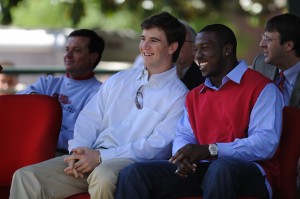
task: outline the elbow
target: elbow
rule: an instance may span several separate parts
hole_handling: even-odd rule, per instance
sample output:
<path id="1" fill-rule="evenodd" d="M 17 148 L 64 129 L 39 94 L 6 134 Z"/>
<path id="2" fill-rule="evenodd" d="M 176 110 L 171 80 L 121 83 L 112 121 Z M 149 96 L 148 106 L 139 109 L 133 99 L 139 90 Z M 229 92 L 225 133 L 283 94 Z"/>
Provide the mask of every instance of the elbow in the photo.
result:
<path id="1" fill-rule="evenodd" d="M 262 150 L 262 159 L 265 160 L 271 159 L 275 154 L 279 145 L 279 142 L 273 141 L 271 142 L 270 142 L 266 145 L 265 146 Z"/>

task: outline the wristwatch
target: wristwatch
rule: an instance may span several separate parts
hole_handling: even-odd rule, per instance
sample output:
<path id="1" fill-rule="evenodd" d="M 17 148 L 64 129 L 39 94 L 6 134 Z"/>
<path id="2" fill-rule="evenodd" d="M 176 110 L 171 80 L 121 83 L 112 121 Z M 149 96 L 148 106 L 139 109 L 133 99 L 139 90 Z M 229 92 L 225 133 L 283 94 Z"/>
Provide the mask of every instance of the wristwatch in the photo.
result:
<path id="1" fill-rule="evenodd" d="M 218 148 L 216 144 L 209 144 L 209 145 L 208 149 L 211 156 L 213 157 L 217 157 L 218 155 Z"/>

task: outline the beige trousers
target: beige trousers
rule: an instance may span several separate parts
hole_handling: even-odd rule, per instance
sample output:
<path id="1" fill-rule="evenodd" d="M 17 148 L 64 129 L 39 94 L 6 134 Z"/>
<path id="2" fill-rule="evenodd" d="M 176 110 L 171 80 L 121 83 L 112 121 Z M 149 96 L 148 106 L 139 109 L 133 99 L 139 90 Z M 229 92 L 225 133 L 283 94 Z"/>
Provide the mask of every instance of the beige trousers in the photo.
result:
<path id="1" fill-rule="evenodd" d="M 33 165 L 22 168 L 18 170 L 14 173 L 10 194 L 10 199 L 34 199 L 49 198 L 62 199 L 81 192 L 89 192 L 91 196 L 91 199 L 114 199 L 114 193 L 119 172 L 122 168 L 134 162 L 133 160 L 127 159 L 113 159 L 104 161 L 102 164 L 95 168 L 93 172 L 83 178 L 77 178 L 65 174 L 63 170 L 68 166 L 63 160 L 66 156 L 61 156 Z"/>

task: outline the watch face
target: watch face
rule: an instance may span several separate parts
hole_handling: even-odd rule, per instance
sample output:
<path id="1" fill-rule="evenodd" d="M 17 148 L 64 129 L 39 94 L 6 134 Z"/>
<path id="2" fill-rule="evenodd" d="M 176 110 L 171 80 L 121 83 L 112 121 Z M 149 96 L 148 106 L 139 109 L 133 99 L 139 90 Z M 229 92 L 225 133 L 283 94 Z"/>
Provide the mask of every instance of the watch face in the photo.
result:
<path id="1" fill-rule="evenodd" d="M 209 147 L 209 151 L 212 157 L 213 156 L 217 156 L 218 154 L 218 149 L 216 144 L 210 144 Z"/>

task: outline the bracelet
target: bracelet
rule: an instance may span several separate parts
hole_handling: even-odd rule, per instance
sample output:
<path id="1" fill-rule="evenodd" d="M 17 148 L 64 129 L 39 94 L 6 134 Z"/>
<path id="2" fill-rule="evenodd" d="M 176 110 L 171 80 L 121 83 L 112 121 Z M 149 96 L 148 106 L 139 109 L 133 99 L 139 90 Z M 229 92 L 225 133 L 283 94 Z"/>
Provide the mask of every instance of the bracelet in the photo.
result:
<path id="1" fill-rule="evenodd" d="M 102 162 L 102 160 L 100 150 L 96 150 L 98 151 L 98 167 Z"/>

